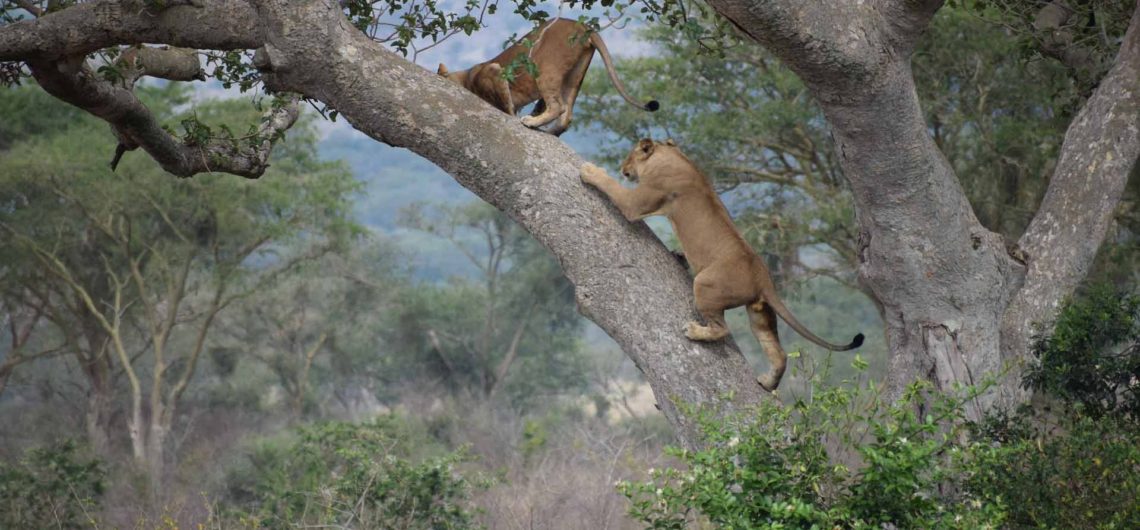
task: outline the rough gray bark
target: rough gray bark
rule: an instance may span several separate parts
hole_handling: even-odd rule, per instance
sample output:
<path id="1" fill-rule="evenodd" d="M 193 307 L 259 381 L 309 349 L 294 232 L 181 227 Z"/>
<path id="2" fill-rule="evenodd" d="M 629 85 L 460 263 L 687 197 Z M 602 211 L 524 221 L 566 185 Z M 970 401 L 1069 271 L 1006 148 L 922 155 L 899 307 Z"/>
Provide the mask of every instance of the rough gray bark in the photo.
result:
<path id="1" fill-rule="evenodd" d="M 1112 221 L 1112 215 L 1123 194 L 1128 176 L 1140 157 L 1140 1 L 1113 65 L 1068 129 L 1061 155 L 1040 209 L 1018 242 L 1019 248 L 1029 256 L 1025 286 L 1015 296 L 1004 315 L 1001 346 L 1004 359 L 1017 361 L 1029 347 L 1035 323 L 1048 324 L 1063 299 L 1071 293 L 1086 275 Z"/>
<path id="2" fill-rule="evenodd" d="M 556 256 L 574 287 L 580 311 L 608 332 L 646 375 L 662 411 L 686 446 L 696 442 L 694 427 L 679 411 L 678 403 L 714 405 L 727 412 L 765 398 L 750 367 L 732 342 L 712 344 L 691 342 L 681 334 L 684 324 L 696 317 L 689 275 L 643 223 L 629 224 L 610 204 L 580 182 L 579 169 L 584 160 L 553 136 L 532 130 L 435 74 L 410 63 L 362 35 L 330 2 L 314 1 L 251 1 L 257 12 L 243 16 L 203 16 L 201 12 L 231 13 L 240 2 L 204 1 L 202 7 L 175 7 L 149 15 L 153 27 L 146 30 L 145 42 L 186 46 L 193 37 L 208 36 L 210 42 L 197 41 L 198 48 L 257 47 L 256 61 L 268 88 L 301 94 L 326 103 L 357 129 L 381 142 L 407 148 L 438 164 L 466 187 L 513 218 Z M 138 42 L 139 37 L 117 32 L 114 19 L 96 17 L 67 24 L 40 24 L 67 13 L 72 9 L 0 30 L 0 60 L 52 60 L 63 56 L 41 50 L 91 51 L 117 44 Z M 79 5 L 96 13 L 103 0 Z M 76 36 L 74 26 L 89 29 Z"/>
<path id="3" fill-rule="evenodd" d="M 854 195 L 861 240 L 859 277 L 884 306 L 890 349 L 888 381 L 895 392 L 914 379 L 930 379 L 943 388 L 980 382 L 985 375 L 998 375 L 1008 361 L 1020 361 L 1026 353 L 1028 322 L 1049 322 L 1059 301 L 1071 292 L 1092 261 L 1137 154 L 1136 126 L 1140 119 L 1140 78 L 1135 43 L 1139 31 L 1136 14 L 1115 65 L 1069 130 L 1049 193 L 1017 252 L 1008 252 L 1002 238 L 979 225 L 949 164 L 928 135 L 910 70 L 908 57 L 941 1 L 890 1 L 854 3 L 805 3 L 792 0 L 776 1 L 709 0 L 711 5 L 751 38 L 769 49 L 795 70 L 821 104 L 833 132 L 843 168 Z M 1022 397 L 1016 393 L 1017 370 L 1007 371 L 998 388 L 973 405 L 972 415 L 1000 399 L 1003 404 Z"/>

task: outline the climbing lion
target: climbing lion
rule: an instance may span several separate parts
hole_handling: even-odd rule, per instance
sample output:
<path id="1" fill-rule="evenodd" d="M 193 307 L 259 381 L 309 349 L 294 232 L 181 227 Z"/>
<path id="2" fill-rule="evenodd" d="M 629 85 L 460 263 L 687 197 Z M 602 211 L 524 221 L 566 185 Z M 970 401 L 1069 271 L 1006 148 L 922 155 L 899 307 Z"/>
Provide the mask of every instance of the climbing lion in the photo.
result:
<path id="1" fill-rule="evenodd" d="M 569 19 L 556 19 L 531 32 L 521 41 L 535 43 L 529 51 L 531 60 L 537 68 L 538 78 L 532 77 L 525 66 L 518 62 L 528 53 L 528 48 L 521 43 L 513 45 L 489 61 L 478 64 L 465 71 L 451 72 L 441 63 L 437 73 L 462 86 L 497 108 L 512 115 L 526 105 L 537 100 L 533 115 L 522 118 L 523 124 L 531 128 L 539 128 L 557 119 L 558 123 L 548 132 L 557 136 L 566 130 L 571 122 L 573 107 L 595 50 L 599 51 L 611 81 L 623 98 L 631 104 L 649 111 L 656 111 L 659 107 L 658 101 L 638 102 L 628 94 L 616 74 L 608 51 L 600 36 L 583 25 Z M 503 76 L 503 69 L 510 67 L 514 63 L 514 80 L 509 82 Z"/>
<path id="2" fill-rule="evenodd" d="M 791 328 L 812 342 L 834 351 L 852 350 L 863 344 L 864 336 L 860 333 L 847 345 L 832 344 L 821 339 L 806 329 L 791 313 L 779 298 L 765 263 L 743 239 L 706 176 L 669 140 L 663 143 L 642 139 L 621 165 L 621 173 L 638 185 L 632 189 L 625 188 L 595 165 L 587 163 L 581 168 L 581 180 L 605 193 L 628 220 L 635 221 L 654 215 L 665 215 L 670 221 L 694 275 L 694 293 L 697 309 L 707 325 L 690 321 L 683 333 L 692 340 L 718 341 L 729 333 L 724 316 L 724 310 L 746 305 L 753 332 L 770 361 L 770 371 L 756 379 L 769 392 L 777 387 L 786 368 L 786 354 L 779 343 L 775 316 L 779 315 Z"/>

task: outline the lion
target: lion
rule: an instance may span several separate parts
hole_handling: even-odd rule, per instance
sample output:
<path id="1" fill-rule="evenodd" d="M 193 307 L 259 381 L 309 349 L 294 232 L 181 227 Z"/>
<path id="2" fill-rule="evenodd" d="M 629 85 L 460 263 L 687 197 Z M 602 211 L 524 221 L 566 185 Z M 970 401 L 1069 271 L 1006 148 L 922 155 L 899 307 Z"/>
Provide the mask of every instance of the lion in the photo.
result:
<path id="1" fill-rule="evenodd" d="M 580 23 L 567 19 L 555 19 L 529 33 L 519 44 L 512 45 L 490 61 L 478 64 L 465 71 L 451 72 L 441 63 L 438 69 L 438 74 L 465 88 L 500 110 L 512 115 L 529 103 L 538 101 L 531 116 L 522 118 L 522 123 L 529 128 L 540 128 L 557 119 L 558 123 L 548 131 L 556 136 L 563 134 L 571 122 L 574 104 L 596 49 L 600 54 L 611 81 L 621 96 L 632 105 L 653 112 L 660 107 L 655 99 L 643 104 L 628 95 L 614 68 L 608 49 L 599 35 Z M 519 62 L 527 53 L 539 72 L 537 79 Z M 503 75 L 504 68 L 515 68 L 513 80 L 509 82 Z M 521 42 L 535 43 L 529 49 Z"/>
<path id="2" fill-rule="evenodd" d="M 864 335 L 859 332 L 849 344 L 839 345 L 827 342 L 812 333 L 795 318 L 779 297 L 766 265 L 741 235 L 707 177 L 685 156 L 671 139 L 661 143 L 642 138 L 621 165 L 621 173 L 635 183 L 636 188 L 625 188 L 599 167 L 586 162 L 581 169 L 581 180 L 604 193 L 630 222 L 660 214 L 668 218 L 681 245 L 683 253 L 695 275 L 693 289 L 697 309 L 707 326 L 691 320 L 684 329 L 685 336 L 694 341 L 717 341 L 729 334 L 724 315 L 725 310 L 746 305 L 752 331 L 770 361 L 769 371 L 756 379 L 768 392 L 776 389 L 786 369 L 787 356 L 781 347 L 777 333 L 776 314 L 794 330 L 812 342 L 833 351 L 847 351 L 862 346 Z"/>

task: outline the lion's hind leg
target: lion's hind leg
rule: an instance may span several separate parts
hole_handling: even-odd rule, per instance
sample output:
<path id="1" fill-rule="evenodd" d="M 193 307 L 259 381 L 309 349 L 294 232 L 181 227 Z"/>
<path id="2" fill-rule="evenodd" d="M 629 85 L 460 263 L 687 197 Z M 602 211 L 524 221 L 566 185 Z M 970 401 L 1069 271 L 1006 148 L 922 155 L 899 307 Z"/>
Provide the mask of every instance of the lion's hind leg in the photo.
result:
<path id="1" fill-rule="evenodd" d="M 550 81 L 544 82 L 540 77 L 539 82 L 540 100 L 544 107 L 542 114 L 523 117 L 521 121 L 526 127 L 533 128 L 539 128 L 557 119 L 563 114 L 564 108 L 561 87 L 557 84 L 553 87 L 548 86 Z"/>
<path id="2" fill-rule="evenodd" d="M 787 357 L 779 342 L 777 327 L 776 314 L 770 306 L 761 300 L 748 306 L 747 311 L 753 333 L 767 355 L 770 365 L 768 372 L 758 377 L 757 382 L 768 391 L 774 391 L 778 386 L 786 369 Z"/>
<path id="3" fill-rule="evenodd" d="M 744 304 L 755 297 L 750 292 L 746 292 L 731 282 L 727 271 L 721 271 L 722 267 L 713 266 L 699 273 L 694 279 L 694 296 L 698 311 L 708 325 L 693 321 L 686 325 L 685 334 L 690 340 L 707 341 L 722 340 L 729 332 L 724 316 L 724 311 Z"/>
<path id="4" fill-rule="evenodd" d="M 565 107 L 556 125 L 549 130 L 552 135 L 559 136 L 568 129 L 573 117 L 573 108 L 593 56 L 593 49 L 589 47 L 578 61 L 564 81 L 562 89 L 562 94 Z"/>

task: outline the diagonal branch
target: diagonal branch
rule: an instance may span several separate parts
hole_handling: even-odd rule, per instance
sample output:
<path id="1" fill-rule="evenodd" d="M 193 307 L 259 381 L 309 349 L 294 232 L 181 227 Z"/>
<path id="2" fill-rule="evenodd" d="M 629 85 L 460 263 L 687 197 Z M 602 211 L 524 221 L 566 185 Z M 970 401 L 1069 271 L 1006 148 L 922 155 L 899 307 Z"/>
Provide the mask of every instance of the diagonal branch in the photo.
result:
<path id="1" fill-rule="evenodd" d="M 1073 121 L 1066 133 L 1059 160 L 1040 208 L 1017 244 L 1027 257 L 1027 274 L 1024 286 L 1012 302 L 1004 317 L 1002 335 L 1003 352 L 1007 358 L 1018 359 L 1026 349 L 1035 324 L 1052 322 L 1058 305 L 1085 276 L 1108 229 L 1131 172 L 1140 158 L 1140 14 L 1139 5 L 1134 12 L 1114 64 Z"/>

